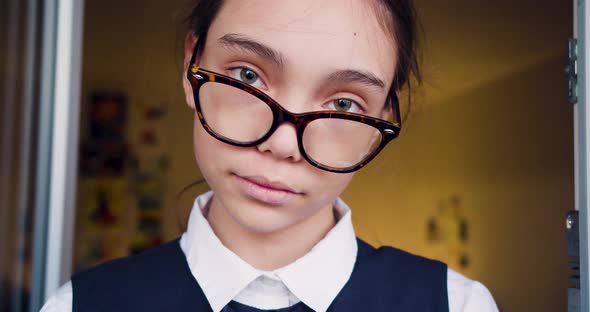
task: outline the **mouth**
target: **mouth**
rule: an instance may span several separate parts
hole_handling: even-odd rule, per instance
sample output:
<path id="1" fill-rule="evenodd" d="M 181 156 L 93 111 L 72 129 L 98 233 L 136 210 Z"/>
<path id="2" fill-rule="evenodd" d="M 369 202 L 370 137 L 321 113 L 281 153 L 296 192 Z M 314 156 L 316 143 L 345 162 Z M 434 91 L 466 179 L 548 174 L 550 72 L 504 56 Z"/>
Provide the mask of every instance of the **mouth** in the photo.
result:
<path id="1" fill-rule="evenodd" d="M 285 204 L 290 201 L 303 194 L 304 193 L 298 192 L 284 183 L 277 181 L 273 181 L 261 176 L 240 176 L 234 173 L 234 176 L 237 180 L 239 186 L 246 196 L 264 203 L 275 205 L 280 205 Z"/>

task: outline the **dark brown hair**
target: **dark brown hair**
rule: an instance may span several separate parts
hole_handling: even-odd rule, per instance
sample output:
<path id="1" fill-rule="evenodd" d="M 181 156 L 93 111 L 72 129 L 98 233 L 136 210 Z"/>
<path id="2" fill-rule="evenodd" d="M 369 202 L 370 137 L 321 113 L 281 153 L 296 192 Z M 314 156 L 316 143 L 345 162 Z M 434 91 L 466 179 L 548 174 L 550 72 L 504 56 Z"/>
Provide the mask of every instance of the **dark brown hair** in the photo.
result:
<path id="1" fill-rule="evenodd" d="M 411 87 L 412 79 L 419 83 L 421 82 L 422 78 L 419 62 L 418 44 L 421 31 L 420 24 L 412 0 L 372 0 L 376 2 L 375 9 L 381 25 L 393 36 L 393 40 L 396 44 L 398 58 L 391 88 L 400 92 L 405 85 L 408 90 L 408 105 L 406 115 L 409 111 L 411 99 Z M 206 39 L 209 27 L 223 5 L 223 0 L 193 0 L 191 7 L 190 12 L 185 21 L 189 31 L 191 31 L 204 43 Z M 200 43 L 197 53 L 197 57 L 199 57 L 205 45 Z"/>

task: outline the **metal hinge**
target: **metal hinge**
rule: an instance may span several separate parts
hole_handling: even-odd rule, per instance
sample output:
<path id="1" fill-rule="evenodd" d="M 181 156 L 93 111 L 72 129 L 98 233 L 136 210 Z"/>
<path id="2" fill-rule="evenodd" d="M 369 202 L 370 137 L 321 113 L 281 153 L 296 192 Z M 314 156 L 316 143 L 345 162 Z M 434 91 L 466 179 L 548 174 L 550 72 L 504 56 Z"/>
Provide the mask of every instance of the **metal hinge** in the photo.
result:
<path id="1" fill-rule="evenodd" d="M 567 87 L 567 93 L 568 101 L 572 104 L 577 103 L 578 99 L 578 88 L 577 84 L 578 80 L 577 59 L 577 52 L 578 48 L 577 39 L 571 37 L 568 41 L 568 57 L 567 62 L 565 68 L 566 81 Z"/>

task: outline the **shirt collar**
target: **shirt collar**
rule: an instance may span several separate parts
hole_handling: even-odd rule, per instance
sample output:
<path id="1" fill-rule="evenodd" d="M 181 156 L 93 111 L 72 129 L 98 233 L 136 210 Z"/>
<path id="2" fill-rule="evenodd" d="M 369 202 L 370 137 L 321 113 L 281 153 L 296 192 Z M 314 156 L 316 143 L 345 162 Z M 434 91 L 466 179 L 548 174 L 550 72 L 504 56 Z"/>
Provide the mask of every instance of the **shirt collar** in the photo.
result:
<path id="1" fill-rule="evenodd" d="M 339 197 L 333 204 L 339 218 L 337 223 L 320 242 L 315 245 L 307 254 L 290 264 L 271 272 L 264 272 L 253 267 L 222 244 L 203 215 L 214 192 L 210 191 L 196 197 L 189 219 L 187 230 L 181 237 L 181 246 L 187 258 L 188 265 L 193 275 L 199 283 L 206 297 L 214 311 L 219 311 L 260 275 L 267 273 L 275 273 L 295 296 L 315 311 L 326 311 L 331 303 L 342 289 L 350 277 L 356 260 L 357 250 L 357 243 L 351 219 L 351 210 Z"/>

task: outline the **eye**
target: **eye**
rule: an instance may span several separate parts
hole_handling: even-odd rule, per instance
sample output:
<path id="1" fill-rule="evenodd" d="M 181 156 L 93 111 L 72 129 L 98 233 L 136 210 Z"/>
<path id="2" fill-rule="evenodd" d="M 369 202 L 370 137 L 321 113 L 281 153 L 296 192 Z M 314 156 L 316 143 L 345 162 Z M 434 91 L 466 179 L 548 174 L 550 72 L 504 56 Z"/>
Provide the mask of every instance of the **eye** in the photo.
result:
<path id="1" fill-rule="evenodd" d="M 331 100 L 331 104 L 334 106 L 334 110 L 341 112 L 361 113 L 363 110 L 359 104 L 352 100 L 344 98 L 340 98 L 332 101 Z"/>
<path id="2" fill-rule="evenodd" d="M 259 79 L 257 74 L 253 71 L 248 69 L 242 69 L 240 72 L 240 76 L 241 80 L 249 84 L 253 84 Z"/>
<path id="3" fill-rule="evenodd" d="M 245 67 L 238 67 L 230 69 L 232 79 L 233 78 L 239 80 L 245 83 L 253 86 L 259 88 L 259 87 L 264 85 L 264 84 L 257 73 L 253 70 L 249 68 Z"/>

